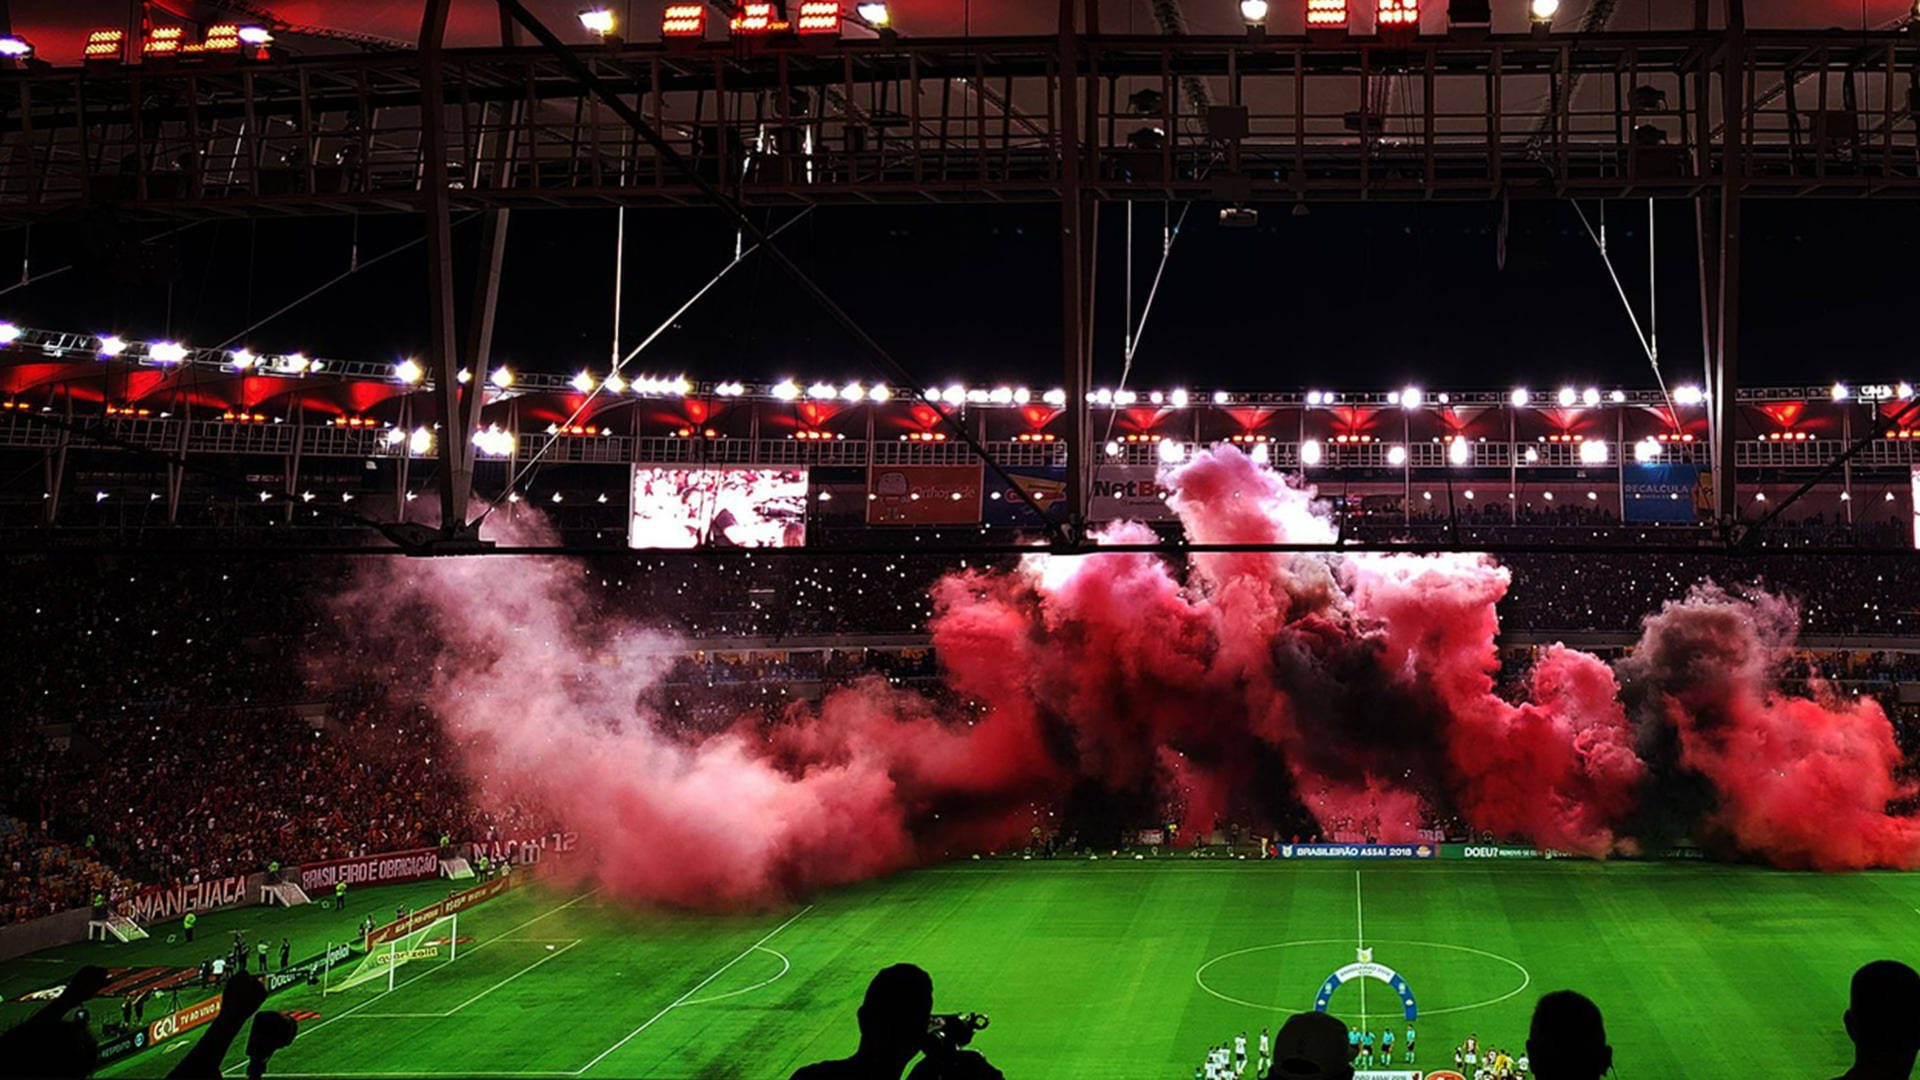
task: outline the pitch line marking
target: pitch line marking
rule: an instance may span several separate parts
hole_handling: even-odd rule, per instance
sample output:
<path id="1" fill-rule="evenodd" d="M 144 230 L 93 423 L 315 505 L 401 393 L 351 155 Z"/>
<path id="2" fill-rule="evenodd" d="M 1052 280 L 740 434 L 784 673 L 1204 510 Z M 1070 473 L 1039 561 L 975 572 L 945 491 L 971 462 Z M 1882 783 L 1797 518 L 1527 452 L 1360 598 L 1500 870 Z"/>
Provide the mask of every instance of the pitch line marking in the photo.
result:
<path id="1" fill-rule="evenodd" d="M 308 1030 L 309 1034 L 356 1013 L 386 996 L 440 970 L 444 963 L 430 968 L 388 990 L 383 991 L 361 1003 L 331 1017 L 326 1018 Z M 602 887 L 597 887 L 585 893 L 536 916 L 492 938 L 473 946 L 469 951 L 471 953 L 570 907 L 598 893 Z M 244 1069 L 247 1064 L 244 1060 L 223 1070 L 222 1075 L 233 1075 L 238 1071 Z"/>
<path id="2" fill-rule="evenodd" d="M 1391 944 L 1425 947 L 1470 953 L 1506 964 L 1523 974 L 1523 981 L 1519 986 L 1499 996 L 1482 1001 L 1440 1008 L 1421 1008 L 1421 1017 L 1443 1015 L 1472 1010 L 1497 1004 L 1524 992 L 1531 984 L 1531 972 L 1521 963 L 1503 955 L 1472 947 L 1448 943 L 1392 939 L 1381 939 Z M 1196 986 L 1219 1000 L 1265 1012 L 1290 1012 L 1299 1011 L 1290 1006 L 1250 1001 L 1219 992 L 1204 982 L 1204 973 L 1215 964 L 1250 953 L 1303 946 L 1344 944 L 1346 939 L 1305 939 L 1258 945 L 1224 953 L 1205 962 L 1194 973 Z"/>
<path id="3" fill-rule="evenodd" d="M 475 1072 L 470 1068 L 464 1068 L 458 1072 L 420 1072 L 419 1068 L 405 1072 L 281 1072 L 276 1067 L 272 1074 L 294 1080 L 325 1080 L 331 1076 L 572 1076 L 572 1072 L 542 1072 L 533 1068 L 523 1068 L 517 1072 Z"/>
<path id="4" fill-rule="evenodd" d="M 1360 955 L 1365 949 L 1364 922 L 1360 871 L 1356 868 L 1354 875 L 1356 910 L 1356 959 L 1360 959 Z M 1367 979 L 1360 979 L 1360 1008 L 1361 1030 L 1368 1033 L 1366 999 Z"/>
<path id="5" fill-rule="evenodd" d="M 790 971 L 791 965 L 789 958 L 776 950 L 755 946 L 758 950 L 779 958 L 782 965 L 781 970 L 771 977 L 746 987 L 709 997 L 697 998 L 685 1003 L 687 1007 L 718 1001 L 745 994 L 772 984 L 785 976 Z"/>
<path id="6" fill-rule="evenodd" d="M 585 940 L 572 938 L 565 946 L 540 958 L 461 1003 L 448 1010 L 440 1012 L 396 1013 L 361 1013 L 358 1018 L 363 1019 L 407 1018 L 435 1018 L 442 1019 L 451 1017 L 466 1007 L 539 966 L 558 957 Z"/>
<path id="7" fill-rule="evenodd" d="M 784 922 L 710 974 L 613 1045 L 574 1072 L 575 1076 L 583 1074 L 636 1037 L 669 1012 L 684 1005 L 701 989 L 784 930 L 811 910 L 814 905 L 808 904 Z"/>

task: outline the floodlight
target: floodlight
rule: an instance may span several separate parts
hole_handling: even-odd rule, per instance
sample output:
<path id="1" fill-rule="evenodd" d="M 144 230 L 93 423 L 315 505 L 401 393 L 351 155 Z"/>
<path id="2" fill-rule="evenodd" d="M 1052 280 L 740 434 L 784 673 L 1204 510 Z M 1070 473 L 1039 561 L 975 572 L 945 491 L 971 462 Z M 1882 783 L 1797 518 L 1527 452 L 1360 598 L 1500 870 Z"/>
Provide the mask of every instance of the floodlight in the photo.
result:
<path id="1" fill-rule="evenodd" d="M 579 13 L 579 20 L 584 29 L 602 38 L 610 36 L 615 31 L 615 16 L 610 8 L 602 7 L 582 9 Z"/>

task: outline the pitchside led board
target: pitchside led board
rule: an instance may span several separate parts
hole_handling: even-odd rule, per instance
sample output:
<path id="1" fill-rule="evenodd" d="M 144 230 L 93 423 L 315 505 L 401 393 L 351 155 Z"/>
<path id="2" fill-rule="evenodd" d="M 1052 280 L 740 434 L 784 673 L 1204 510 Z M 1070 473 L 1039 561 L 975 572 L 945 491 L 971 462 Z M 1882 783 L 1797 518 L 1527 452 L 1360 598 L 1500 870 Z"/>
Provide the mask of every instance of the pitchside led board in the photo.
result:
<path id="1" fill-rule="evenodd" d="M 796 547 L 804 545 L 809 472 L 803 469 L 633 467 L 629 546 L 636 549 L 714 547 Z"/>
<path id="2" fill-rule="evenodd" d="M 1913 546 L 1915 550 L 1920 550 L 1920 467 L 1915 467 L 1910 470 L 1910 511 L 1912 515 L 1912 528 Z"/>
<path id="3" fill-rule="evenodd" d="M 870 466 L 868 476 L 867 524 L 872 525 L 976 525 L 982 522 L 983 466 L 977 462 L 969 465 L 900 465 Z"/>

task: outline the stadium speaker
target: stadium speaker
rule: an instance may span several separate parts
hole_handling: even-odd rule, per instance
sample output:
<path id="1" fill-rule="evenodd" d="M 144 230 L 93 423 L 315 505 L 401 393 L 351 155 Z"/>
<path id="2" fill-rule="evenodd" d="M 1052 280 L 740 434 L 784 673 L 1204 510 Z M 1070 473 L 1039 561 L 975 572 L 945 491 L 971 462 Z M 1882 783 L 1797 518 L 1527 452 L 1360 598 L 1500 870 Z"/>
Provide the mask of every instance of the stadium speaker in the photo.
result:
<path id="1" fill-rule="evenodd" d="M 1491 22 L 1491 0 L 1450 0 L 1448 7 L 1449 27 L 1460 28 L 1487 28 Z"/>

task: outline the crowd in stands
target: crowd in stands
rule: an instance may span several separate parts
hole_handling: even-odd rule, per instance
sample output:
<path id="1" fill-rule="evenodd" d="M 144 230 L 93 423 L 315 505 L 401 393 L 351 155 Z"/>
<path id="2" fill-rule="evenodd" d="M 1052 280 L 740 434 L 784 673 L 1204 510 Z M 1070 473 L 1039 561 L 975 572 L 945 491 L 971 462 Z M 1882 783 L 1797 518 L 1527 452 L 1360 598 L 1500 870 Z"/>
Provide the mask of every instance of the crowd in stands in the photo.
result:
<path id="1" fill-rule="evenodd" d="M 0 926 L 30 920 L 66 911 L 97 896 L 119 895 L 131 889 L 132 883 L 89 851 L 56 841 L 14 817 L 0 815 L 0 879 Z"/>
<path id="2" fill-rule="evenodd" d="M 322 713 L 292 709 L 210 710 L 202 713 L 58 725 L 58 737 L 29 726 L 14 738 L 0 767 L 0 785 L 7 807 L 26 820 L 0 819 L 0 841 L 8 865 L 19 864 L 0 896 L 11 922 L 87 904 L 98 894 L 117 900 L 146 885 L 209 880 L 285 865 L 436 845 L 443 833 L 481 841 L 540 830 L 516 810 L 493 816 L 475 809 L 438 726 L 424 711 L 361 708 Z"/>

